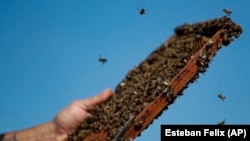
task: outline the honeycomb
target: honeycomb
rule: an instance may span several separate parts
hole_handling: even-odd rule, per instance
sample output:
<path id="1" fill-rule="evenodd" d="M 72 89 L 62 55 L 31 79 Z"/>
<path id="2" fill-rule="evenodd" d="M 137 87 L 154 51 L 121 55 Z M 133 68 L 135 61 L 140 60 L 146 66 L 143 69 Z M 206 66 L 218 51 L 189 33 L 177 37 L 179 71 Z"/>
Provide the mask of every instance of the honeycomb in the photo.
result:
<path id="1" fill-rule="evenodd" d="M 198 69 L 199 73 L 204 73 L 208 67 L 212 59 L 212 50 L 208 48 L 212 44 L 211 37 L 220 30 L 224 30 L 220 35 L 222 39 L 222 42 L 217 44 L 218 49 L 224 46 L 228 46 L 234 39 L 239 37 L 243 31 L 241 27 L 233 22 L 227 15 L 222 17 L 193 24 L 184 24 L 175 28 L 175 33 L 170 39 L 148 55 L 149 56 L 137 66 L 128 72 L 124 79 L 117 85 L 114 91 L 114 96 L 112 97 L 106 102 L 101 105 L 93 112 L 93 116 L 85 120 L 75 129 L 73 133 L 68 136 L 68 141 L 82 141 L 91 133 L 96 134 L 102 132 L 106 133 L 106 137 L 97 140 L 105 140 L 110 141 L 118 134 L 130 117 L 135 117 L 151 102 L 160 94 L 163 93 L 165 98 L 170 100 L 171 104 L 175 99 L 173 92 L 169 83 L 174 77 L 204 45 L 208 46 L 205 52 L 200 53 L 198 60 Z M 198 79 L 199 75 L 198 74 L 189 82 L 191 83 Z M 178 95 L 182 95 L 181 91 Z M 166 105 L 165 110 L 168 109 Z"/>

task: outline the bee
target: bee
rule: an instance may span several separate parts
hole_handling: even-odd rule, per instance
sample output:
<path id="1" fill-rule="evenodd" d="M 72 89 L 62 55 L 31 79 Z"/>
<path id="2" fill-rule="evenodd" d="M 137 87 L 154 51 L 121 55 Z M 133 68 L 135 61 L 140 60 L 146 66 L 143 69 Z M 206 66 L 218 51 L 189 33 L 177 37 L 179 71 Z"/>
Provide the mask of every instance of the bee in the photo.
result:
<path id="1" fill-rule="evenodd" d="M 224 125 L 225 123 L 225 118 L 224 120 L 219 122 L 217 125 Z"/>
<path id="2" fill-rule="evenodd" d="M 190 83 L 197 82 L 197 79 L 199 79 L 199 74 L 197 73 L 190 81 Z"/>
<path id="3" fill-rule="evenodd" d="M 218 97 L 223 101 L 225 100 L 223 99 L 227 98 L 221 93 L 217 95 L 219 96 Z"/>
<path id="4" fill-rule="evenodd" d="M 126 138 L 125 141 L 135 141 L 131 138 Z"/>
<path id="5" fill-rule="evenodd" d="M 127 83 L 124 82 L 120 83 L 120 86 L 125 86 L 125 84 Z"/>
<path id="6" fill-rule="evenodd" d="M 140 130 L 142 128 L 143 122 L 142 120 L 135 122 L 134 126 L 134 130 Z"/>
<path id="7" fill-rule="evenodd" d="M 222 41 L 222 43 L 224 46 L 228 46 L 233 40 L 233 38 L 228 37 L 224 37 Z"/>
<path id="8" fill-rule="evenodd" d="M 199 58 L 197 60 L 197 65 L 200 66 L 200 67 L 205 66 L 205 61 L 203 59 Z"/>
<path id="9" fill-rule="evenodd" d="M 227 16 L 231 16 L 229 15 L 233 12 L 231 10 L 227 9 L 223 9 L 223 11 L 226 15 Z"/>
<path id="10" fill-rule="evenodd" d="M 115 137 L 118 132 L 118 129 L 117 128 L 113 128 L 111 131 L 111 136 L 114 137 Z"/>
<path id="11" fill-rule="evenodd" d="M 147 10 L 143 8 L 139 9 L 138 10 L 140 15 L 145 15 Z"/>
<path id="12" fill-rule="evenodd" d="M 106 58 L 100 56 L 99 59 L 99 63 L 100 61 L 103 65 L 104 64 L 108 61 L 107 60 Z"/>

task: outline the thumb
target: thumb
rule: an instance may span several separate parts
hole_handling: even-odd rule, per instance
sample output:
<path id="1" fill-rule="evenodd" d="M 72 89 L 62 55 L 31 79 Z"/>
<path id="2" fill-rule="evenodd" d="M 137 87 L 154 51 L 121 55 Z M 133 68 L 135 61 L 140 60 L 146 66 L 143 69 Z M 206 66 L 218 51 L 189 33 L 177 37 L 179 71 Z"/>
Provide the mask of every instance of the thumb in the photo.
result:
<path id="1" fill-rule="evenodd" d="M 106 89 L 98 95 L 95 96 L 89 99 L 89 106 L 93 108 L 90 109 L 94 108 L 99 105 L 103 103 L 109 99 L 113 94 L 112 90 L 108 88 L 109 89 Z"/>

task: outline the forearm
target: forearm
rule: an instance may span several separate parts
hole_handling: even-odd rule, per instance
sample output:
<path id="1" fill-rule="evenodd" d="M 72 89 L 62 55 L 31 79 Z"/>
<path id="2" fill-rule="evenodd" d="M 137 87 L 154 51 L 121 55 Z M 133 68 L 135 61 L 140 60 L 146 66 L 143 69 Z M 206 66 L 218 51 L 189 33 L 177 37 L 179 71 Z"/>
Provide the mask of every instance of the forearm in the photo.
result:
<path id="1" fill-rule="evenodd" d="M 23 130 L 21 130 L 13 132 L 6 133 L 1 141 L 66 141 L 67 135 L 62 135 L 56 132 L 55 126 L 53 122 L 50 122 L 43 124 L 30 128 Z"/>

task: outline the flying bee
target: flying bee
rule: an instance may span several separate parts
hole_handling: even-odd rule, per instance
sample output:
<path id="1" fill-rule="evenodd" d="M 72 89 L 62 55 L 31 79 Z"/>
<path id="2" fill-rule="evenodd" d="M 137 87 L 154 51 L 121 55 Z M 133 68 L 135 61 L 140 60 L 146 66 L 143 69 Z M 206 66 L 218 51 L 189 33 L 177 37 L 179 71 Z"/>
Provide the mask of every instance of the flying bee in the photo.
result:
<path id="1" fill-rule="evenodd" d="M 100 56 L 99 59 L 99 63 L 100 61 L 103 65 L 104 64 L 108 61 L 107 60 L 106 58 Z"/>
<path id="2" fill-rule="evenodd" d="M 227 98 L 221 93 L 217 95 L 219 96 L 218 97 L 223 101 L 225 100 L 223 99 Z"/>
<path id="3" fill-rule="evenodd" d="M 226 15 L 227 16 L 231 16 L 229 15 L 233 12 L 231 10 L 227 9 L 223 9 L 223 11 Z"/>
<path id="4" fill-rule="evenodd" d="M 217 125 L 224 125 L 225 123 L 225 118 L 224 120 L 219 122 Z"/>
<path id="5" fill-rule="evenodd" d="M 145 15 L 147 10 L 143 8 L 139 9 L 138 10 L 140 15 Z"/>

